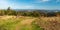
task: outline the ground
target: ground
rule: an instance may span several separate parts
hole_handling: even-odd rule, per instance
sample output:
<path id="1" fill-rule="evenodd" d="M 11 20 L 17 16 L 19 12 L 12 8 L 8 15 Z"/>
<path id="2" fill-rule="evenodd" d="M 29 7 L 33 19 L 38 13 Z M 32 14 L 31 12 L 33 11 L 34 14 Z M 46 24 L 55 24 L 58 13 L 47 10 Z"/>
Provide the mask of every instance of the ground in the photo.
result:
<path id="1" fill-rule="evenodd" d="M 0 30 L 60 30 L 60 17 L 33 17 L 21 16 L 17 16 L 19 17 L 15 16 L 0 16 Z"/>
<path id="2" fill-rule="evenodd" d="M 32 28 L 32 22 L 33 22 L 38 18 L 33 17 L 29 17 L 19 16 L 18 17 L 14 16 L 0 16 L 0 30 L 34 30 L 32 29 L 37 28 L 33 26 Z"/>

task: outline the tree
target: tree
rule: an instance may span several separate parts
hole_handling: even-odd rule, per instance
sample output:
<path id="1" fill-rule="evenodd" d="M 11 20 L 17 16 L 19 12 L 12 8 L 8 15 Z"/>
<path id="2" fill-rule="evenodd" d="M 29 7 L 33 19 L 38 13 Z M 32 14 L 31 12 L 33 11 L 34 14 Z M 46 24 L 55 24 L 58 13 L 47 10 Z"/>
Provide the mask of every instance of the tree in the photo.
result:
<path id="1" fill-rule="evenodd" d="M 7 10 L 10 10 L 10 7 L 8 7 Z"/>

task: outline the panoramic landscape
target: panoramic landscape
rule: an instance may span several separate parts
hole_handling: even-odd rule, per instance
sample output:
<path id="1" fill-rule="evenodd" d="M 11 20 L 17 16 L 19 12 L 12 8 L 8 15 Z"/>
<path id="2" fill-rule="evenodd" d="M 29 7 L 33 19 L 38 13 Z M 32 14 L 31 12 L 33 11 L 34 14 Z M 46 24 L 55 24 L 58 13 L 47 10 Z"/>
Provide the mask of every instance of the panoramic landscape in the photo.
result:
<path id="1" fill-rule="evenodd" d="M 0 0 L 0 30 L 60 30 L 60 0 Z"/>

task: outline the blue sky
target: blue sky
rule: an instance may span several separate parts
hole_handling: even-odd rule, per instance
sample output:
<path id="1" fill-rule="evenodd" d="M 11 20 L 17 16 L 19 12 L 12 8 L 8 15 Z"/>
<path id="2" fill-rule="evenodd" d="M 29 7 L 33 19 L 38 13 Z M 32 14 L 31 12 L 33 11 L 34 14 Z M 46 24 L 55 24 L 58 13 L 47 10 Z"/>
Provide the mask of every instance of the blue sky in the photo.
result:
<path id="1" fill-rule="evenodd" d="M 60 0 L 0 0 L 0 9 L 5 9 L 10 6 L 12 9 L 60 9 Z"/>

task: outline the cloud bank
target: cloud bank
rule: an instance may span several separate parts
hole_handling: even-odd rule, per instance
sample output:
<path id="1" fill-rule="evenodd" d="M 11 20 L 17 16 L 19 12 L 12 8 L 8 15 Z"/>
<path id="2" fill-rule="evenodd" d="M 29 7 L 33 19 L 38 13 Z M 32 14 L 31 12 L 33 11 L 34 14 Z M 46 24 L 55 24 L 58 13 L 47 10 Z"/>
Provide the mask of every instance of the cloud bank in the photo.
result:
<path id="1" fill-rule="evenodd" d="M 60 2 L 60 0 L 36 0 L 36 1 L 41 3 L 42 2 L 49 2 L 54 1 L 52 2 L 56 1 L 54 2 Z"/>
<path id="2" fill-rule="evenodd" d="M 10 0 L 0 0 L 0 9 L 7 9 L 10 5 L 11 9 L 34 9 L 34 6 L 30 5 L 21 5 L 15 2 L 10 2 Z M 17 1 L 18 0 L 16 0 L 16 1 Z M 22 4 L 22 3 L 21 2 L 21 4 Z"/>

